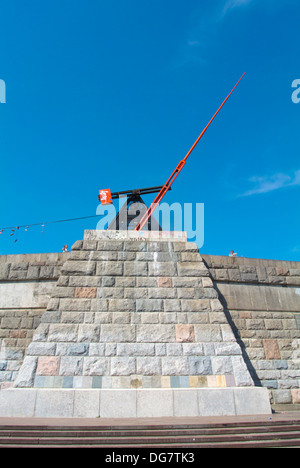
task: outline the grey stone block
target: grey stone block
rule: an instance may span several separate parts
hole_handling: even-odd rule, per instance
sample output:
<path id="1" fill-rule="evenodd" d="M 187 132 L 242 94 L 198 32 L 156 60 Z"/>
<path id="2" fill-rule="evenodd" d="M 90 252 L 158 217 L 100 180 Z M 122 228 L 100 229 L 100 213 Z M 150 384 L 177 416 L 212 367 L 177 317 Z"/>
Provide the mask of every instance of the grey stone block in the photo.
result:
<path id="1" fill-rule="evenodd" d="M 169 357 L 162 357 L 162 375 L 189 375 L 189 364 L 188 359 L 189 358 L 180 356 L 176 357 L 171 357 L 167 356 Z"/>
<path id="2" fill-rule="evenodd" d="M 163 301 L 160 299 L 137 299 L 136 302 L 136 310 L 142 312 L 147 311 L 151 312 L 152 311 L 162 311 L 163 309 Z"/>
<path id="3" fill-rule="evenodd" d="M 247 368 L 242 356 L 231 356 L 232 363 L 236 385 L 236 386 L 240 387 L 247 386 L 251 386 L 253 385 L 253 381 Z"/>
<path id="4" fill-rule="evenodd" d="M 211 357 L 212 369 L 212 374 L 215 375 L 233 374 L 233 368 L 231 358 L 230 356 L 213 356 Z"/>
<path id="5" fill-rule="evenodd" d="M 21 322 L 21 318 L 11 317 L 3 317 L 1 321 L 1 328 L 4 329 L 18 329 L 20 326 Z"/>
<path id="6" fill-rule="evenodd" d="M 210 324 L 196 324 L 195 327 L 195 341 L 198 342 L 221 342 L 222 340 L 222 335 L 220 325 Z"/>
<path id="7" fill-rule="evenodd" d="M 229 388 L 223 388 L 219 389 L 213 388 L 205 388 L 197 390 L 198 394 L 199 416 L 228 416 L 236 414 L 235 400 L 234 395 L 234 390 Z"/>
<path id="8" fill-rule="evenodd" d="M 136 390 L 120 389 L 114 389 L 113 391 L 109 389 L 102 389 L 100 397 L 100 417 L 105 418 L 118 418 L 137 417 L 137 412 L 136 410 L 137 406 L 137 401 Z"/>
<path id="9" fill-rule="evenodd" d="M 135 311 L 135 301 L 132 299 L 109 299 L 109 311 L 117 311 L 115 312 L 122 311 Z"/>
<path id="10" fill-rule="evenodd" d="M 91 251 L 97 250 L 97 241 L 95 240 L 85 240 L 84 238 L 82 246 L 82 250 L 93 250 Z"/>
<path id="11" fill-rule="evenodd" d="M 122 262 L 108 261 L 107 262 L 103 261 L 101 262 L 97 262 L 97 265 L 96 274 L 100 276 L 121 276 L 123 273 L 123 264 Z"/>
<path id="12" fill-rule="evenodd" d="M 113 298 L 120 299 L 124 297 L 124 288 L 122 287 L 102 287 L 104 288 L 99 288 L 98 293 L 98 297 L 103 298 Z"/>
<path id="13" fill-rule="evenodd" d="M 118 256 L 119 252 L 115 251 L 92 251 L 91 256 L 91 260 L 100 261 L 117 261 L 119 257 Z"/>
<path id="14" fill-rule="evenodd" d="M 132 320 L 132 313 L 123 311 L 124 312 L 113 312 L 112 323 L 126 324 L 130 324 Z"/>
<path id="15" fill-rule="evenodd" d="M 87 261 L 93 259 L 91 260 L 95 260 L 96 259 L 92 258 L 91 252 L 90 252 L 86 250 L 85 251 L 79 250 L 74 250 L 71 254 L 70 253 L 69 260 L 75 261 L 73 260 L 85 260 Z M 93 255 L 93 252 L 92 253 Z"/>
<path id="16" fill-rule="evenodd" d="M 202 259 L 200 254 L 195 252 L 191 252 L 190 251 L 186 252 L 182 252 L 181 254 L 181 258 L 182 262 L 202 262 Z"/>
<path id="17" fill-rule="evenodd" d="M 64 264 L 61 271 L 63 275 L 80 276 L 87 276 L 95 274 L 96 266 L 96 262 L 90 261 L 68 261 L 64 263 Z"/>
<path id="18" fill-rule="evenodd" d="M 82 249 L 83 241 L 81 240 L 76 240 L 78 241 L 74 241 L 76 242 L 72 245 L 71 250 L 78 250 Z"/>
<path id="19" fill-rule="evenodd" d="M 124 275 L 127 276 L 138 276 L 136 277 L 142 276 L 146 276 L 148 273 L 148 264 L 147 262 L 137 261 L 133 262 L 125 261 L 124 264 Z"/>
<path id="20" fill-rule="evenodd" d="M 191 252 L 198 252 L 199 250 L 199 249 L 196 243 L 192 242 L 175 242 L 171 245 L 173 245 L 173 250 L 176 252 L 188 251 Z"/>
<path id="21" fill-rule="evenodd" d="M 124 251 L 145 252 L 147 249 L 147 243 L 144 241 L 127 241 L 125 242 L 124 243 Z"/>
<path id="22" fill-rule="evenodd" d="M 81 356 L 88 355 L 89 353 L 89 348 L 93 345 L 91 345 L 84 343 L 75 343 L 77 344 L 72 344 L 67 346 L 67 354 L 70 356 Z"/>
<path id="23" fill-rule="evenodd" d="M 84 325 L 79 325 L 78 332 L 78 341 L 81 342 L 85 342 L 90 343 L 97 342 L 99 341 L 100 331 L 100 325 L 88 324 L 82 324 Z"/>
<path id="24" fill-rule="evenodd" d="M 99 313 L 100 312 L 107 312 L 108 310 L 108 299 L 92 299 L 91 302 L 91 312 Z"/>
<path id="25" fill-rule="evenodd" d="M 123 357 L 117 356 L 119 357 L 112 357 L 111 360 L 111 375 L 116 375 L 120 376 L 124 375 L 126 376 L 131 375 L 136 373 L 136 358 L 134 357 Z"/>
<path id="26" fill-rule="evenodd" d="M 169 417 L 173 416 L 173 394 L 172 390 L 166 389 L 152 389 L 150 390 L 145 389 L 141 390 L 136 390 L 137 394 L 137 412 L 136 416 L 141 418 L 154 417 Z"/>
<path id="27" fill-rule="evenodd" d="M 9 274 L 9 279 L 12 280 L 17 280 L 26 279 L 27 274 L 27 270 L 17 269 L 12 269 L 12 265 Z"/>
<path id="28" fill-rule="evenodd" d="M 166 242 L 162 241 L 148 241 L 147 244 L 147 248 L 148 252 L 168 252 L 173 249 L 172 248 L 173 243 Z"/>
<path id="29" fill-rule="evenodd" d="M 140 288 L 130 287 L 132 288 L 127 287 L 129 288 L 124 288 L 124 298 L 130 298 L 134 299 L 147 298 L 148 296 L 148 289 L 146 288 Z"/>
<path id="30" fill-rule="evenodd" d="M 117 344 L 115 343 L 109 343 L 105 344 L 105 356 L 109 356 L 109 357 L 118 355 L 117 354 Z"/>
<path id="31" fill-rule="evenodd" d="M 62 356 L 60 360 L 60 365 L 59 374 L 62 375 L 69 376 L 82 375 L 83 365 L 83 359 L 82 357 L 74 356 Z"/>
<path id="32" fill-rule="evenodd" d="M 0 280 L 3 280 L 8 279 L 9 275 L 10 265 L 10 263 L 2 263 L 4 264 L 0 264 Z"/>
<path id="33" fill-rule="evenodd" d="M 294 314 L 294 316 L 296 323 L 297 329 L 300 330 L 300 315 L 299 313 L 295 313 L 297 314 Z"/>
<path id="34" fill-rule="evenodd" d="M 102 376 L 103 375 L 109 375 L 109 359 L 105 357 L 84 357 L 83 360 L 84 360 L 83 367 L 83 375 L 93 376 L 94 375 Z"/>
<path id="35" fill-rule="evenodd" d="M 40 342 L 31 342 L 28 347 L 27 350 L 27 356 L 36 356 L 55 355 L 56 349 L 56 343 Z"/>
<path id="36" fill-rule="evenodd" d="M 47 311 L 58 311 L 60 302 L 60 299 L 58 298 L 54 298 L 52 297 L 49 301 L 47 307 Z"/>
<path id="37" fill-rule="evenodd" d="M 161 358 L 159 357 L 138 357 L 137 360 L 137 372 L 138 374 L 147 375 L 161 375 Z"/>
<path id="38" fill-rule="evenodd" d="M 108 346 L 103 343 L 90 343 L 89 348 L 89 355 L 92 356 L 105 356 L 109 355 L 105 352 L 105 347 Z"/>
<path id="39" fill-rule="evenodd" d="M 170 356 L 180 356 L 183 354 L 183 350 L 182 345 L 181 343 L 168 343 L 166 346 L 167 351 L 167 355 Z"/>
<path id="40" fill-rule="evenodd" d="M 177 417 L 188 417 L 188 416 L 192 417 L 198 415 L 198 393 L 196 389 L 177 389 L 174 392 L 174 416 Z"/>
<path id="41" fill-rule="evenodd" d="M 178 299 L 165 299 L 164 302 L 164 311 L 167 312 L 180 312 L 181 310 L 181 301 Z"/>
<path id="42" fill-rule="evenodd" d="M 216 355 L 222 356 L 226 356 L 241 355 L 241 349 L 237 342 L 222 342 L 220 343 L 215 343 L 215 351 Z"/>
<path id="43" fill-rule="evenodd" d="M 117 252 L 118 260 L 119 261 L 134 261 L 136 258 L 136 252 L 130 252 L 125 251 L 121 252 Z"/>
<path id="44" fill-rule="evenodd" d="M 212 375 L 212 370 L 211 361 L 210 357 L 192 356 L 191 355 L 188 359 L 189 365 L 189 371 L 188 375 Z"/>
<path id="45" fill-rule="evenodd" d="M 11 389 L 1 390 L 0 393 L 0 417 L 28 417 L 30 418 L 35 416 L 36 390 L 34 389 L 17 389 L 9 388 Z"/>
<path id="46" fill-rule="evenodd" d="M 290 404 L 292 403 L 292 399 L 291 390 L 289 389 L 281 389 L 277 390 L 274 390 L 273 392 L 274 400 L 274 404 Z"/>
<path id="47" fill-rule="evenodd" d="M 192 287 L 193 288 L 178 288 L 177 290 L 178 298 L 183 299 L 183 298 L 194 299 L 196 294 L 197 289 Z"/>
<path id="48" fill-rule="evenodd" d="M 76 324 L 83 323 L 84 321 L 84 316 L 85 316 L 84 312 L 77 312 L 71 311 L 73 312 L 62 312 L 60 318 L 60 323 L 72 323 Z"/>
<path id="49" fill-rule="evenodd" d="M 195 261 L 197 262 L 178 262 L 177 266 L 178 270 L 178 276 L 209 276 L 209 272 L 207 268 L 205 267 L 204 263 Z"/>
<path id="50" fill-rule="evenodd" d="M 74 389 L 53 389 L 40 389 L 36 390 L 36 398 L 35 417 L 39 417 L 44 418 L 48 417 L 67 418 L 73 416 L 74 394 Z"/>
<path id="51" fill-rule="evenodd" d="M 100 393 L 98 390 L 84 389 L 77 389 L 74 393 L 74 401 L 73 418 L 95 418 L 99 417 L 100 413 Z"/>
<path id="52" fill-rule="evenodd" d="M 207 299 L 182 299 L 181 303 L 182 309 L 182 311 L 187 312 L 193 312 L 210 311 L 211 309 L 210 301 Z"/>
<path id="53" fill-rule="evenodd" d="M 155 276 L 166 277 L 175 276 L 177 275 L 176 264 L 173 262 L 149 262 L 148 266 L 149 268 L 149 276 Z"/>
<path id="54" fill-rule="evenodd" d="M 134 277 L 130 277 L 125 276 L 121 277 L 116 277 L 115 279 L 115 285 L 116 287 L 133 288 L 136 286 L 136 278 Z M 113 286 L 114 284 L 104 285 L 103 283 L 103 286 Z"/>
<path id="55" fill-rule="evenodd" d="M 122 251 L 124 247 L 124 245 L 123 241 L 120 241 L 111 239 L 109 240 L 99 240 L 97 243 L 97 249 L 94 250 L 103 251 Z"/>
<path id="56" fill-rule="evenodd" d="M 210 278 L 192 277 L 187 277 L 181 276 L 183 277 L 174 277 L 173 280 L 174 287 L 179 288 L 201 288 L 204 280 L 210 280 L 211 282 Z"/>
<path id="57" fill-rule="evenodd" d="M 29 266 L 29 263 L 27 262 L 15 262 L 11 263 L 11 271 L 14 270 L 27 270 Z"/>
<path id="58" fill-rule="evenodd" d="M 194 356 L 192 355 L 199 356 L 204 355 L 204 347 L 202 343 L 184 343 L 182 344 L 183 350 L 183 355 L 190 356 Z"/>
<path id="59" fill-rule="evenodd" d="M 135 342 L 135 325 L 103 324 L 101 326 L 101 331 L 100 338 L 101 342 L 116 342 L 114 343 L 123 342 Z"/>
<path id="60" fill-rule="evenodd" d="M 27 273 L 27 279 L 38 279 L 40 274 L 40 266 L 32 266 L 30 264 Z M 1 279 L 1 275 L 0 273 L 0 277 Z"/>
<path id="61" fill-rule="evenodd" d="M 77 341 L 78 325 L 68 324 L 50 324 L 49 328 L 49 332 L 48 341 L 51 342 L 73 342 Z"/>
<path id="62" fill-rule="evenodd" d="M 158 288 L 149 288 L 148 295 L 149 299 L 154 298 L 163 298 L 161 299 L 170 298 L 176 298 L 177 296 L 177 292 L 175 288 L 167 287 L 160 287 Z"/>
<path id="63" fill-rule="evenodd" d="M 101 278 L 94 276 L 82 276 L 78 275 L 80 276 L 70 276 L 62 277 L 69 279 L 69 281 L 68 285 L 74 287 L 94 287 L 101 286 L 102 284 L 102 278 Z"/>
<path id="64" fill-rule="evenodd" d="M 175 340 L 175 325 L 168 325 L 160 324 L 156 325 L 152 324 L 151 325 L 147 324 L 141 325 L 136 325 L 137 329 L 137 337 L 136 342 L 148 342 L 157 343 L 174 342 Z"/>
<path id="65" fill-rule="evenodd" d="M 54 270 L 54 266 L 42 266 L 40 270 L 40 274 L 39 275 L 40 279 L 48 279 L 53 277 Z"/>
<path id="66" fill-rule="evenodd" d="M 66 298 L 61 298 L 60 301 L 59 306 L 61 311 L 89 311 L 91 308 L 91 300 L 89 299 L 78 298 L 74 299 Z"/>
<path id="67" fill-rule="evenodd" d="M 33 356 L 26 356 L 24 359 L 23 364 L 19 372 L 14 384 L 15 387 L 33 387 L 34 378 L 37 365 L 37 362 L 38 358 Z M 0 394 L 2 393 L 1 391 Z"/>
<path id="68" fill-rule="evenodd" d="M 56 287 L 53 292 L 53 297 L 58 298 L 73 298 L 75 293 L 75 287 L 68 287 L 56 286 Z"/>
<path id="69" fill-rule="evenodd" d="M 112 323 L 113 319 L 113 313 L 111 312 L 95 312 L 94 323 L 97 324 L 108 324 Z"/>
<path id="70" fill-rule="evenodd" d="M 155 345 L 155 352 L 156 356 L 166 356 L 167 352 L 166 351 L 166 344 L 164 343 L 158 343 L 156 344 Z"/>
<path id="71" fill-rule="evenodd" d="M 61 316 L 61 312 L 57 310 L 58 311 L 47 311 L 43 314 L 41 318 L 41 322 L 42 324 L 53 323 L 60 323 Z M 37 333 L 38 333 L 36 330 L 34 337 L 37 341 L 39 340 L 37 337 Z M 42 331 L 41 330 L 40 326 L 38 331 Z"/>
<path id="72" fill-rule="evenodd" d="M 263 414 L 270 414 L 271 410 L 267 388 L 253 387 L 251 388 L 234 388 L 234 398 L 236 409 L 236 415 Z"/>
<path id="73" fill-rule="evenodd" d="M 186 323 L 187 321 L 185 315 L 186 314 L 180 314 L 176 312 L 163 312 L 158 314 L 158 323 L 165 324 L 169 324 Z"/>
<path id="74" fill-rule="evenodd" d="M 117 346 L 117 354 L 120 356 L 155 356 L 155 347 L 154 343 L 119 343 Z"/>

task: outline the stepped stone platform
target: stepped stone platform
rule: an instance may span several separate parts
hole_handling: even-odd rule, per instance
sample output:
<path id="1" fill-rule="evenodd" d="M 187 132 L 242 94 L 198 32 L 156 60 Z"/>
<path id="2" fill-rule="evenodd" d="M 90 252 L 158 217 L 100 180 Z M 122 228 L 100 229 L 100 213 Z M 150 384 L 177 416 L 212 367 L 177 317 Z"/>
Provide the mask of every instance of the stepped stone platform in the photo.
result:
<path id="1" fill-rule="evenodd" d="M 75 243 L 60 271 L 60 275 L 40 324 L 35 332 L 13 386 L 0 392 L 0 417 L 151 417 L 228 415 L 247 414 L 267 414 L 271 412 L 267 389 L 255 386 L 212 281 L 196 244 L 188 242 L 184 232 L 85 231 L 84 239 Z"/>
<path id="2" fill-rule="evenodd" d="M 147 459 L 151 462 L 159 461 L 163 463 L 170 462 L 200 462 L 201 452 L 194 449 L 203 448 L 300 448 L 300 414 L 296 412 L 281 414 L 244 416 L 175 418 L 124 418 L 120 419 L 38 418 L 0 418 L 0 448 L 100 448 L 105 449 L 102 453 L 103 461 L 122 462 L 134 462 Z M 175 452 L 170 452 L 169 448 L 174 448 Z M 168 454 L 165 453 L 164 448 L 168 448 Z"/>

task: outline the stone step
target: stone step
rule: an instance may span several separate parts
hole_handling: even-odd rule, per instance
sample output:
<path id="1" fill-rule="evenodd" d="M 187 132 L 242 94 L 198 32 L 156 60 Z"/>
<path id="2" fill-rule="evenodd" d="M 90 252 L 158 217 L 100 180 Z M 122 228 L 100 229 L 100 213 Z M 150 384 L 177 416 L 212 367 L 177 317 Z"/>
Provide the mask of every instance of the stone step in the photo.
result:
<path id="1" fill-rule="evenodd" d="M 55 437 L 67 438 L 72 437 L 77 437 L 81 438 L 86 437 L 92 438 L 96 437 L 101 438 L 107 437 L 114 438 L 119 438 L 126 437 L 127 439 L 136 437 L 141 438 L 148 437 L 168 437 L 191 436 L 196 437 L 209 435 L 214 436 L 222 435 L 224 436 L 237 434 L 237 429 L 239 434 L 250 434 L 269 433 L 271 437 L 273 432 L 280 433 L 291 432 L 291 425 L 282 425 L 274 427 L 262 425 L 257 427 L 240 427 L 236 428 L 232 427 L 219 428 L 215 427 L 209 428 L 188 428 L 184 429 L 176 428 L 151 430 L 145 429 L 114 429 L 110 430 L 100 429 L 96 429 L 93 427 L 81 428 L 53 428 L 51 431 L 46 428 L 34 429 L 0 429 L 0 439 L 7 437 L 23 437 L 28 438 L 28 436 L 33 437 L 42 437 L 46 438 Z M 300 423 L 292 428 L 294 433 L 300 432 Z"/>
<path id="2" fill-rule="evenodd" d="M 137 426 L 123 427 L 113 426 L 109 427 L 81 426 L 0 426 L 0 448 L 9 447 L 66 447 L 141 448 L 163 448 L 167 447 L 188 448 L 247 448 L 254 447 L 258 448 L 269 447 L 300 447 L 300 421 L 285 421 L 275 422 L 264 422 L 220 424 L 194 425 L 154 426 Z"/>

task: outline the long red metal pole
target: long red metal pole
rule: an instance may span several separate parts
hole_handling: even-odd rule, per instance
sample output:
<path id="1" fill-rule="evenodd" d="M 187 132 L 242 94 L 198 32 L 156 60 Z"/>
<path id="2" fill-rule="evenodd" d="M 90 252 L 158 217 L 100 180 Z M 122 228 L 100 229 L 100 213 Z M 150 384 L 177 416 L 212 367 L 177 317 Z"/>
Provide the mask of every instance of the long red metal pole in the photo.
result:
<path id="1" fill-rule="evenodd" d="M 179 163 L 166 182 L 162 187 L 160 191 L 155 198 L 140 221 L 134 229 L 138 231 L 141 230 L 148 221 L 150 217 L 160 202 L 175 180 L 179 174 L 185 164 L 187 159 L 190 155 L 217 115 L 244 76 L 244 73 L 220 106 L 216 112 L 203 130 L 194 143 L 186 155 Z"/>

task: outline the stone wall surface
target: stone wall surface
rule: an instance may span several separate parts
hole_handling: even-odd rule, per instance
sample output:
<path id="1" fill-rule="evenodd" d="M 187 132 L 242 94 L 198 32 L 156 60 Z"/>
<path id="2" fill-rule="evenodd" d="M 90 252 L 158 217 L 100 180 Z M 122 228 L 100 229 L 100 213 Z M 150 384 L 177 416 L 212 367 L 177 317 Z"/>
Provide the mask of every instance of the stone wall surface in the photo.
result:
<path id="1" fill-rule="evenodd" d="M 28 346 L 32 340 L 34 331 L 38 326 L 45 311 L 53 290 L 60 274 L 60 269 L 66 258 L 66 254 L 54 253 L 40 254 L 4 255 L 0 256 L 0 385 L 3 389 L 14 381 L 22 363 Z"/>
<path id="2" fill-rule="evenodd" d="M 142 238 L 134 232 L 129 240 L 125 233 L 86 231 L 83 241 L 76 241 L 70 253 L 0 256 L 0 385 L 2 389 L 14 386 L 18 388 L 129 389 L 166 388 L 219 388 L 257 385 L 268 388 L 272 405 L 300 405 L 300 263 L 296 262 L 200 255 L 195 244 L 186 242 L 185 233 L 178 233 L 171 238 L 169 234 Z"/>
<path id="3" fill-rule="evenodd" d="M 229 387 L 252 386 L 253 382 L 219 300 L 208 270 L 199 254 L 196 244 L 186 242 L 185 237 L 168 238 L 165 233 L 157 240 L 152 238 L 131 237 L 127 232 L 124 239 L 106 238 L 109 233 L 87 232 L 83 241 L 77 241 L 62 268 L 61 273 L 46 310 L 29 346 L 22 366 L 14 383 L 14 387 L 59 388 L 174 388 Z"/>
<path id="4" fill-rule="evenodd" d="M 231 326 L 243 351 L 243 355 L 256 385 L 266 386 L 270 391 L 272 405 L 300 405 L 300 266 L 299 262 L 202 255 L 203 259 L 209 270 Z"/>

